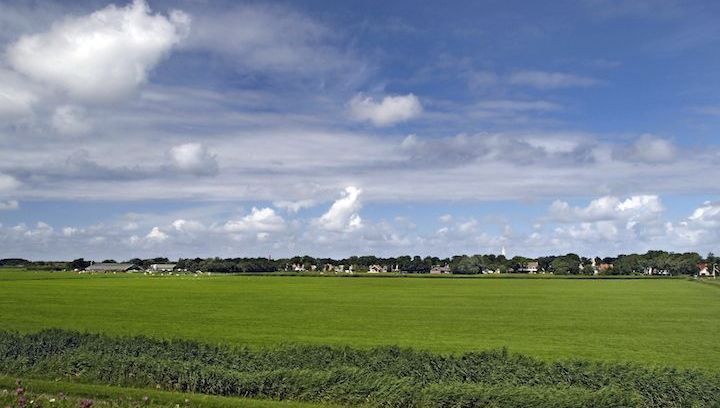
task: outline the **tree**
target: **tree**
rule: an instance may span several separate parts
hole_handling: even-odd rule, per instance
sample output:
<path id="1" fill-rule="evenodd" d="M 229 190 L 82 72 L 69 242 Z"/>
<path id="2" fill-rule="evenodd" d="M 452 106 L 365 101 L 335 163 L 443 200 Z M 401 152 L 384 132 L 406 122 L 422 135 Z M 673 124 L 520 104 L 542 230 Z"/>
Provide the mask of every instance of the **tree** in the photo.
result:
<path id="1" fill-rule="evenodd" d="M 0 259 L 0 267 L 25 267 L 33 264 L 32 263 L 32 262 L 28 260 L 19 258 L 3 258 L 5 259 Z"/>
<path id="2" fill-rule="evenodd" d="M 551 263 L 551 269 L 554 274 L 563 275 L 576 274 L 580 274 L 580 256 L 571 253 L 564 256 L 556 257 Z"/>
<path id="3" fill-rule="evenodd" d="M 519 256 L 515 256 L 509 260 L 509 262 L 508 269 L 513 272 L 518 272 L 524 270 L 527 264 L 527 263 L 531 261 L 531 259 L 525 257 Z"/>
<path id="4" fill-rule="evenodd" d="M 457 274 L 481 274 L 483 269 L 480 257 L 476 256 L 463 256 L 456 263 L 451 263 L 451 267 L 452 273 Z"/>
<path id="5" fill-rule="evenodd" d="M 87 261 L 84 260 L 84 258 L 78 258 L 69 263 L 68 267 L 71 269 L 75 270 L 75 269 L 79 270 L 83 270 L 88 267 L 91 263 Z"/>
<path id="6" fill-rule="evenodd" d="M 581 271 L 580 270 L 581 274 L 586 275 L 593 275 L 595 274 L 595 270 L 591 264 L 587 264 L 585 265 L 584 265 Z"/>

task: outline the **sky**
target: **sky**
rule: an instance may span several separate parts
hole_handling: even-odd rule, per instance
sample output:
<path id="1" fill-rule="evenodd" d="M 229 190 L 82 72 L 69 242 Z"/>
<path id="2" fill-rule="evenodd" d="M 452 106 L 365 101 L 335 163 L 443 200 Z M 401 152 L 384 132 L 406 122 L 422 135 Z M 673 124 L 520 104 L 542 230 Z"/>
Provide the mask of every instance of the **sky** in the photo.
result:
<path id="1" fill-rule="evenodd" d="M 536 256 L 573 252 L 589 257 L 656 250 L 720 252 L 720 24 L 720 3 L 708 0 L 410 1 L 300 1 L 284 2 L 185 0 L 84 1 L 4 0 L 0 2 L 0 257 L 55 260 L 148 257 L 286 257 L 306 254 L 321 257 L 472 254 L 487 253 Z"/>

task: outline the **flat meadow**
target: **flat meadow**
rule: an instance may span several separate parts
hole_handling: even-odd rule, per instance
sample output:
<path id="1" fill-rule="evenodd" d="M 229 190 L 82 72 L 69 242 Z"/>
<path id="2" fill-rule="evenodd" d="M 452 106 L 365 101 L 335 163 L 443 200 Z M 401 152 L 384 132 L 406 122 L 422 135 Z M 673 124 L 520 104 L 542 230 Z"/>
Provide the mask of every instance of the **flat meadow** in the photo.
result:
<path id="1" fill-rule="evenodd" d="M 503 348 L 545 360 L 580 359 L 629 362 L 716 371 L 720 364 L 720 352 L 717 347 L 720 331 L 720 288 L 683 279 L 493 279 L 346 278 L 270 276 L 190 276 L 152 277 L 135 274 L 81 275 L 69 272 L 1 271 L 0 276 L 0 330 L 33 332 L 48 328 L 59 328 L 117 336 L 142 335 L 160 339 L 182 338 L 204 342 L 262 347 L 290 343 L 339 345 L 362 348 L 391 345 L 443 353 L 454 353 Z"/>

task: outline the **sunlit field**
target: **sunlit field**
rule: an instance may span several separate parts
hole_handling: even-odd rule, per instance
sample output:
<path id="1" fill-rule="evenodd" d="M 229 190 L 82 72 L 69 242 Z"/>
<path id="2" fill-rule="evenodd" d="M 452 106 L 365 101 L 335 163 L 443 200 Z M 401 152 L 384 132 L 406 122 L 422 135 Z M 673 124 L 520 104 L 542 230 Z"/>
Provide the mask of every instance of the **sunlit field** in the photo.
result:
<path id="1" fill-rule="evenodd" d="M 145 335 L 157 338 L 182 338 L 214 343 L 242 344 L 255 347 L 286 343 L 349 345 L 362 348 L 379 345 L 396 345 L 439 352 L 459 352 L 503 348 L 548 360 L 576 358 L 632 362 L 692 368 L 714 369 L 720 365 L 720 353 L 716 347 L 720 332 L 720 288 L 687 280 L 448 279 L 203 276 L 150 277 L 141 275 L 81 275 L 69 272 L 56 273 L 17 271 L 0 272 L 0 329 L 27 332 L 50 328 L 61 328 L 115 335 Z"/>

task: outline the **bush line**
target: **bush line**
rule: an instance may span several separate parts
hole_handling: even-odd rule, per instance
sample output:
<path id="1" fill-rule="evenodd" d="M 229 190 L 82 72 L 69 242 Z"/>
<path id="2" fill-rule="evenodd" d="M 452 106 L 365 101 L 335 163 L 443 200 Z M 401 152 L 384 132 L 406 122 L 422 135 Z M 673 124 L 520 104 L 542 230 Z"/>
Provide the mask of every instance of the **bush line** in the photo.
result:
<path id="1" fill-rule="evenodd" d="M 628 363 L 610 363 L 579 360 L 548 362 L 502 350 L 446 355 L 394 347 L 380 347 L 367 350 L 316 345 L 288 345 L 256 349 L 226 345 L 212 345 L 186 340 L 158 340 L 145 337 L 114 337 L 53 329 L 30 334 L 0 332 L 0 369 L 4 374 L 132 387 L 158 387 L 162 389 L 216 395 L 383 407 L 692 407 L 720 406 L 720 374 L 696 370 L 681 370 L 670 367 L 649 367 Z"/>

